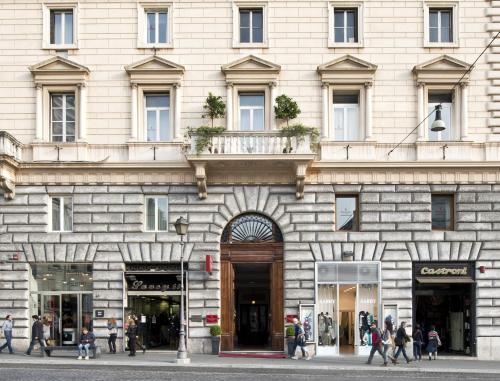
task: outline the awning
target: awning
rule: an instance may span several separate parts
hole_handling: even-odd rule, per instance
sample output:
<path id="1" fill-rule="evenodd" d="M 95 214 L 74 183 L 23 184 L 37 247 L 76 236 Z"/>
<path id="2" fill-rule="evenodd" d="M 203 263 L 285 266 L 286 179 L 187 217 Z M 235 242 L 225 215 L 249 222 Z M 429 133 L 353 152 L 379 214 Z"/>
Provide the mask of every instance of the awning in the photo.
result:
<path id="1" fill-rule="evenodd" d="M 475 283 L 475 281 L 470 277 L 462 277 L 458 278 L 454 277 L 440 277 L 436 278 L 424 277 L 418 277 L 416 278 L 419 283 L 434 284 L 447 284 L 454 283 L 452 284 L 461 283 Z"/>

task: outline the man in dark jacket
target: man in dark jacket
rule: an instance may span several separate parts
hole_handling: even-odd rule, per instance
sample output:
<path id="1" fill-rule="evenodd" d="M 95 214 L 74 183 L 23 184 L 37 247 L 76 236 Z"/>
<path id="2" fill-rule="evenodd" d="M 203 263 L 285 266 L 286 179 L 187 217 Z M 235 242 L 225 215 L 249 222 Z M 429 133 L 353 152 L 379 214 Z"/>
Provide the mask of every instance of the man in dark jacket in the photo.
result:
<path id="1" fill-rule="evenodd" d="M 81 360 L 84 356 L 85 360 L 89 360 L 89 354 L 90 350 L 94 345 L 95 339 L 95 335 L 91 332 L 88 331 L 86 327 L 83 327 L 81 336 L 80 337 L 78 348 L 78 360 Z"/>
<path id="2" fill-rule="evenodd" d="M 40 345 L 40 348 L 42 357 L 44 357 L 45 351 L 45 342 L 43 338 L 43 325 L 41 321 L 39 316 L 35 315 L 32 316 L 33 321 L 31 337 L 31 342 L 29 347 L 25 355 L 31 355 L 31 353 L 37 341 Z"/>

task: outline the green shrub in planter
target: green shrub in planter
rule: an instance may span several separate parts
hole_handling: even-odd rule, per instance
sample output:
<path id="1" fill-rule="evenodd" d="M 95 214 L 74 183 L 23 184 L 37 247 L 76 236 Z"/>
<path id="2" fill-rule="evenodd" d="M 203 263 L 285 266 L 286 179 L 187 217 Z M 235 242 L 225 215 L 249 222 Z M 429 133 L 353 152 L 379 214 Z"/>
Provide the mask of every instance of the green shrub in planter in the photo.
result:
<path id="1" fill-rule="evenodd" d="M 211 336 L 215 337 L 216 336 L 221 336 L 222 330 L 221 332 L 221 327 L 218 325 L 214 325 L 210 327 L 210 332 Z"/>
<path id="2" fill-rule="evenodd" d="M 218 355 L 220 351 L 220 347 L 221 333 L 222 333 L 221 328 L 219 325 L 214 325 L 210 327 L 210 333 L 212 337 L 212 354 L 214 355 Z"/>

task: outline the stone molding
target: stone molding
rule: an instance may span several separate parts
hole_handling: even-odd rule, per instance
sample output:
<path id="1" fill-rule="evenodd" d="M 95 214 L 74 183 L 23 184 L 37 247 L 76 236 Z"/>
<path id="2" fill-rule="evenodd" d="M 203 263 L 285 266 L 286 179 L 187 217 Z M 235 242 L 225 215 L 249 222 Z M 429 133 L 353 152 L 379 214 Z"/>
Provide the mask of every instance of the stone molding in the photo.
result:
<path id="1" fill-rule="evenodd" d="M 447 55 L 442 55 L 421 64 L 416 65 L 413 69 L 414 78 L 417 83 L 434 84 L 440 83 L 441 84 L 455 84 L 461 77 L 461 81 L 468 82 L 470 73 L 467 72 L 470 68 L 470 64 Z M 462 78 L 465 73 L 467 74 Z"/>
<path id="2" fill-rule="evenodd" d="M 131 84 L 180 84 L 185 71 L 184 67 L 175 63 L 158 56 L 152 56 L 132 64 L 124 67 L 126 71 L 129 75 Z"/>
<path id="3" fill-rule="evenodd" d="M 60 56 L 56 56 L 29 67 L 29 69 L 33 77 L 35 84 L 50 85 L 86 84 L 90 71 L 90 69 L 69 59 Z"/>
<path id="4" fill-rule="evenodd" d="M 280 66 L 271 62 L 255 56 L 254 55 L 250 55 L 222 66 L 220 70 L 224 73 L 227 84 L 274 84 L 278 79 L 279 74 L 281 70 Z"/>
<path id="5" fill-rule="evenodd" d="M 339 58 L 335 59 L 317 67 L 317 71 L 320 76 L 322 84 L 364 84 L 373 83 L 377 66 L 369 62 L 350 55 L 346 55 Z"/>

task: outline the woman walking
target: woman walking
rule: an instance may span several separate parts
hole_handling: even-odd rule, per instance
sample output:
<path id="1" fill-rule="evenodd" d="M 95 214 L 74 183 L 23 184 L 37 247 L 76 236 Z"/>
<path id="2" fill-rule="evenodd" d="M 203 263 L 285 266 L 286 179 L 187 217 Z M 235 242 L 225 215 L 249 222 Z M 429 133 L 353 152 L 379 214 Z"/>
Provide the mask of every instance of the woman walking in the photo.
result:
<path id="1" fill-rule="evenodd" d="M 435 361 L 437 358 L 437 352 L 438 346 L 441 346 L 441 341 L 439 336 L 435 329 L 435 326 L 433 325 L 428 333 L 428 344 L 426 349 L 428 353 L 429 359 L 430 362 L 432 360 L 431 355 L 433 355 Z"/>
<path id="2" fill-rule="evenodd" d="M 109 352 L 113 354 L 116 354 L 116 349 L 117 329 L 117 323 L 115 318 L 114 317 L 108 320 L 107 326 L 108 330 L 108 340 Z"/>
<path id="3" fill-rule="evenodd" d="M 397 347 L 397 349 L 393 362 L 394 364 L 398 364 L 397 359 L 400 353 L 402 352 L 405 359 L 408 364 L 411 360 L 408 357 L 406 351 L 405 346 L 407 342 L 411 341 L 409 336 L 406 333 L 405 326 L 406 328 L 406 322 L 403 321 L 400 326 L 396 334 L 395 343 Z"/>
<path id="4" fill-rule="evenodd" d="M 302 325 L 298 320 L 299 319 L 294 318 L 293 321 L 294 326 L 295 330 L 295 342 L 293 354 L 292 359 L 297 359 L 295 352 L 297 347 L 300 347 L 302 354 L 303 358 L 306 360 L 310 360 L 310 357 L 309 352 L 306 346 L 306 343 L 305 332 Z"/>
<path id="5" fill-rule="evenodd" d="M 126 334 L 128 338 L 128 342 L 129 350 L 130 351 L 129 356 L 133 356 L 132 357 L 136 355 L 136 347 L 138 332 L 137 326 L 134 320 L 135 319 L 130 319 L 128 323 L 129 323 L 128 328 Z"/>
<path id="6" fill-rule="evenodd" d="M 9 349 L 9 353 L 12 354 L 14 353 L 12 346 L 12 326 L 13 328 L 12 321 L 12 315 L 8 314 L 10 315 L 7 315 L 4 322 L 3 323 L 1 328 L 6 341 L 0 348 L 0 352 L 7 347 Z"/>
<path id="7" fill-rule="evenodd" d="M 419 324 L 416 324 L 415 330 L 413 333 L 413 349 L 414 361 L 419 361 L 420 363 L 421 359 L 422 355 L 421 356 L 423 341 L 423 336 L 422 331 Z"/>

